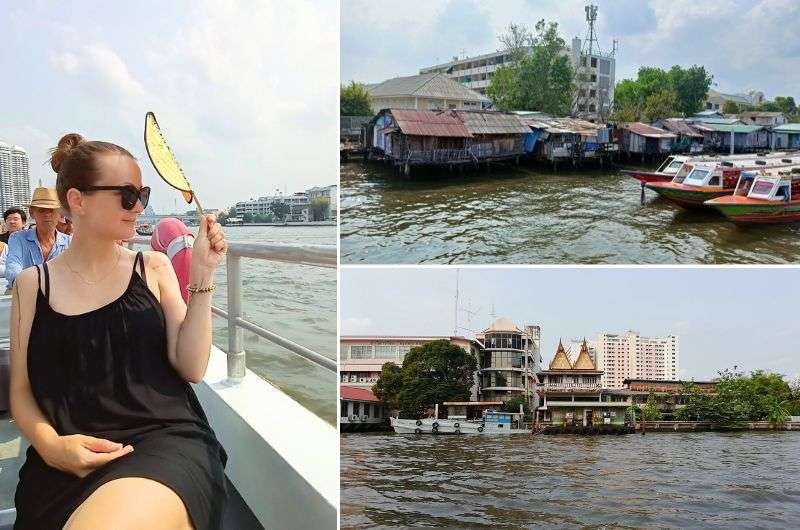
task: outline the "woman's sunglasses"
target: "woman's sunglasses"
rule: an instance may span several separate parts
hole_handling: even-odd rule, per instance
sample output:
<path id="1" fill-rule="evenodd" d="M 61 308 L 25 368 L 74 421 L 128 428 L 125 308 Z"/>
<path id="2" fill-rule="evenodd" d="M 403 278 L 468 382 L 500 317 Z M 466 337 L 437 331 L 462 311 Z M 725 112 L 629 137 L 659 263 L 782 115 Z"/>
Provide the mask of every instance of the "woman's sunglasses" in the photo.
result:
<path id="1" fill-rule="evenodd" d="M 123 186 L 88 186 L 79 191 L 85 192 L 94 191 L 118 191 L 120 195 L 122 207 L 126 210 L 130 210 L 134 208 L 137 201 L 141 202 L 143 207 L 147 207 L 151 190 L 147 185 L 139 189 L 132 185 L 125 185 Z"/>

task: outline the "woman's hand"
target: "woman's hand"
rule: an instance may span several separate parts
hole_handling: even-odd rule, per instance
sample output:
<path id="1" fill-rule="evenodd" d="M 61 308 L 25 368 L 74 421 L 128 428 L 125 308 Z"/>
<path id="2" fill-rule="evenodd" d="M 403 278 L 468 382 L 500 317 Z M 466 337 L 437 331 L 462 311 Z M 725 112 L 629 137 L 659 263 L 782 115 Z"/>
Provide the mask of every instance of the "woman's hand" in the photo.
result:
<path id="1" fill-rule="evenodd" d="M 81 478 L 86 476 L 96 469 L 113 460 L 131 453 L 134 448 L 130 445 L 125 445 L 107 440 L 84 435 L 78 434 L 74 435 L 59 436 L 52 450 L 48 451 L 46 462 L 50 466 L 65 472 L 73 474 Z"/>
<path id="2" fill-rule="evenodd" d="M 211 214 L 201 217 L 198 235 L 195 239 L 192 252 L 192 263 L 191 280 L 194 285 L 203 286 L 213 280 L 213 274 L 225 257 L 227 249 L 227 244 L 220 225 L 216 221 L 216 215 Z"/>

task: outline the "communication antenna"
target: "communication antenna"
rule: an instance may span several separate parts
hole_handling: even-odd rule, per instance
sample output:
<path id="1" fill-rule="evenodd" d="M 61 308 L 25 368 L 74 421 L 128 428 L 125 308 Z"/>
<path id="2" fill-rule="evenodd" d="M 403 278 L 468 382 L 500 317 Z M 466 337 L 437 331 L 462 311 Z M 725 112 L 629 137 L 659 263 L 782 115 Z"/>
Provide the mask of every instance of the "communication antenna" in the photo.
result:
<path id="1" fill-rule="evenodd" d="M 615 57 L 616 51 L 618 50 L 619 46 L 619 41 L 616 39 L 613 40 L 613 45 L 611 55 L 611 57 Z"/>
<path id="2" fill-rule="evenodd" d="M 494 322 L 496 319 L 496 315 L 495 308 L 494 304 L 492 304 L 490 310 L 490 317 L 492 322 Z"/>
<path id="3" fill-rule="evenodd" d="M 595 24 L 597 17 L 598 7 L 594 5 L 586 5 L 585 8 L 586 15 L 586 19 L 589 25 L 589 35 L 587 40 L 589 48 L 588 52 L 589 56 L 593 54 L 594 46 L 597 41 L 595 33 Z M 599 48 L 599 43 L 597 47 Z"/>

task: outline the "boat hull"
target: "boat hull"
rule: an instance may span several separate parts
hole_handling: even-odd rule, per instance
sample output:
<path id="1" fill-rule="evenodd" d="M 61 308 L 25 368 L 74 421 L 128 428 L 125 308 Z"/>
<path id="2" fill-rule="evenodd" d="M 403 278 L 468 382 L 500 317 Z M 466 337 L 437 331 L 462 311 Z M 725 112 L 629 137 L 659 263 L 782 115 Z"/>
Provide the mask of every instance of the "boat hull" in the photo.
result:
<path id="1" fill-rule="evenodd" d="M 775 224 L 800 222 L 800 200 L 784 202 L 767 201 L 743 197 L 729 196 L 707 201 L 707 205 L 716 209 L 732 222 L 740 225 L 755 224 Z"/>
<path id="2" fill-rule="evenodd" d="M 669 182 L 673 179 L 674 175 L 664 175 L 660 173 L 631 170 L 621 170 L 622 173 L 635 179 L 644 184 L 655 182 Z"/>
<path id="3" fill-rule="evenodd" d="M 471 421 L 459 420 L 434 419 L 428 418 L 419 420 L 391 418 L 391 425 L 395 432 L 399 434 L 464 434 L 489 435 L 531 434 L 533 430 L 511 428 L 510 424 L 483 423 Z"/>
<path id="4" fill-rule="evenodd" d="M 730 188 L 712 188 L 692 186 L 669 182 L 665 183 L 653 183 L 647 184 L 647 188 L 653 190 L 665 199 L 686 208 L 704 208 L 707 201 L 733 194 L 736 189 Z"/>

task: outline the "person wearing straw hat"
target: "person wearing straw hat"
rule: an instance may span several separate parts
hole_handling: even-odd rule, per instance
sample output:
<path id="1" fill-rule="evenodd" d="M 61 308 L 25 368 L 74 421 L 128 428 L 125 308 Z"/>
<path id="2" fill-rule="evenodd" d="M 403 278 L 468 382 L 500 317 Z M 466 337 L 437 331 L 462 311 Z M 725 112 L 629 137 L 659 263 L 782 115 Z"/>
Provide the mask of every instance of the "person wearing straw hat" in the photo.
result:
<path id="1" fill-rule="evenodd" d="M 25 268 L 41 264 L 52 259 L 62 253 L 69 245 L 71 237 L 56 230 L 60 214 L 61 206 L 55 188 L 38 187 L 34 190 L 30 204 L 26 204 L 36 224 L 34 228 L 16 231 L 9 239 L 9 247 L 5 275 L 9 288 L 12 287 L 17 275 Z"/>

